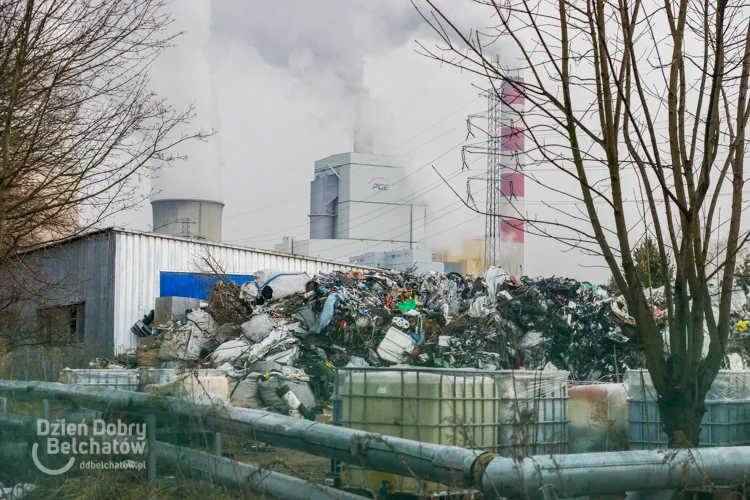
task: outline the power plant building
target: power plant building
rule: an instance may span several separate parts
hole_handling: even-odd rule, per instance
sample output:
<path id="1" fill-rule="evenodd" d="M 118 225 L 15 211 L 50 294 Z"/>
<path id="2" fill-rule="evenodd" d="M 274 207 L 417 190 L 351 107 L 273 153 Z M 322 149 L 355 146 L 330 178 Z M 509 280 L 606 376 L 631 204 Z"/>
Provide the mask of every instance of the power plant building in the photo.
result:
<path id="1" fill-rule="evenodd" d="M 363 258 L 367 255 L 387 252 L 424 249 L 427 232 L 427 206 L 414 203 L 415 196 L 409 186 L 409 181 L 404 168 L 393 156 L 354 152 L 331 155 L 315 162 L 314 175 L 310 188 L 309 239 L 299 239 L 284 237 L 282 243 L 275 246 L 275 250 L 290 253 L 334 260 L 348 261 L 354 257 Z"/>

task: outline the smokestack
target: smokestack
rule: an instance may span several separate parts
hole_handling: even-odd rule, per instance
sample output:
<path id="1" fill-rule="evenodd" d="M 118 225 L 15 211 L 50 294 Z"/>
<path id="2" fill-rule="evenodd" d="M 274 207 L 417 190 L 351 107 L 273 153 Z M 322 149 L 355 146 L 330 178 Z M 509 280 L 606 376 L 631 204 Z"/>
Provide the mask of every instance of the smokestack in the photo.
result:
<path id="1" fill-rule="evenodd" d="M 500 208 L 501 220 L 500 234 L 501 238 L 500 264 L 506 271 L 519 276 L 524 272 L 524 249 L 525 223 L 516 219 L 525 217 L 525 130 L 521 117 L 524 111 L 525 100 L 522 88 L 523 79 L 520 71 L 511 72 L 511 81 L 504 82 L 501 88 L 501 148 L 500 185 L 502 200 Z"/>

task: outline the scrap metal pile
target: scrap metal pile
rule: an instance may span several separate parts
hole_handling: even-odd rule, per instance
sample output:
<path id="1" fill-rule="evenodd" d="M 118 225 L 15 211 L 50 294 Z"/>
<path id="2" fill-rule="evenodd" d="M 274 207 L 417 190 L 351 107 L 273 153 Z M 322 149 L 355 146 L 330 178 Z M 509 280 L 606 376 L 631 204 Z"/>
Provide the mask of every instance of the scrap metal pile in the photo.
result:
<path id="1" fill-rule="evenodd" d="M 406 365 L 449 368 L 567 370 L 574 381 L 620 381 L 627 369 L 644 367 L 642 342 L 624 301 L 601 287 L 564 278 L 518 278 L 492 267 L 481 277 L 463 276 L 456 273 L 358 272 L 313 275 L 266 270 L 256 273 L 253 280 L 240 286 L 227 280 L 216 282 L 208 303 L 159 323 L 152 313 L 134 326 L 135 333 L 147 337 L 135 352 L 136 366 L 217 368 L 229 378 L 233 404 L 237 389 L 244 396 L 241 405 L 298 411 L 309 418 L 321 402 L 328 401 L 333 391 L 333 376 L 337 367 Z M 731 352 L 742 360 L 747 358 L 743 342 L 749 336 L 748 294 L 738 289 L 734 297 Z M 656 318 L 667 331 L 663 288 L 646 291 Z"/>
<path id="2" fill-rule="evenodd" d="M 491 268 L 481 277 L 463 276 L 457 273 L 357 272 L 313 275 L 266 270 L 256 273 L 253 280 L 241 286 L 225 280 L 217 282 L 207 304 L 159 325 L 150 314 L 133 329 L 146 337 L 134 355 L 139 366 L 166 367 L 187 366 L 220 369 L 232 382 L 251 380 L 260 387 L 250 406 L 275 408 L 281 411 L 300 408 L 303 415 L 311 416 L 319 402 L 329 401 L 333 388 L 333 374 L 338 366 L 388 366 L 399 364 L 434 367 L 492 369 L 557 369 L 570 371 L 573 380 L 598 381 L 617 381 L 628 368 L 642 367 L 642 343 L 623 302 L 599 287 L 563 278 L 515 278 L 499 268 Z M 291 408 L 282 396 L 291 390 L 297 401 Z"/>

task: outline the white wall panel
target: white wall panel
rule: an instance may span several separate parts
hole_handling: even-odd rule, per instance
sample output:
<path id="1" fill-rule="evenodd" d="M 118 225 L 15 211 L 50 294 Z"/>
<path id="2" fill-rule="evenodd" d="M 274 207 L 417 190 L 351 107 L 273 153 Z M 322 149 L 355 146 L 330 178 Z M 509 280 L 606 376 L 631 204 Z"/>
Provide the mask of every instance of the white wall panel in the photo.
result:
<path id="1" fill-rule="evenodd" d="M 179 272 L 201 272 L 201 258 L 209 253 L 229 274 L 252 274 L 260 270 L 270 268 L 288 272 L 307 272 L 312 274 L 337 270 L 347 271 L 362 268 L 344 263 L 340 263 L 264 250 L 253 249 L 223 244 L 199 242 L 187 239 L 131 231 L 115 230 L 116 238 L 114 316 L 114 344 L 116 352 L 136 348 L 138 339 L 129 331 L 134 322 L 153 309 L 160 285 L 160 272 L 166 271 Z"/>

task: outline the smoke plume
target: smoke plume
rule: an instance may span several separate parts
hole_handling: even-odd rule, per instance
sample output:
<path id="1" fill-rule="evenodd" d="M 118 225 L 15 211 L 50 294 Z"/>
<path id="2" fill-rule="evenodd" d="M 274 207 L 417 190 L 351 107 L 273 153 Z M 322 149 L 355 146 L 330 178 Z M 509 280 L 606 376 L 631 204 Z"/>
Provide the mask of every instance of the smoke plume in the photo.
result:
<path id="1" fill-rule="evenodd" d="M 167 49 L 157 60 L 151 73 L 151 88 L 159 94 L 167 97 L 170 104 L 180 111 L 194 105 L 196 117 L 192 122 L 173 132 L 176 137 L 182 133 L 189 133 L 197 129 L 217 129 L 216 105 L 213 92 L 212 71 L 206 52 L 210 37 L 211 23 L 211 0 L 182 0 L 170 4 L 175 19 L 170 28 L 172 33 L 186 32 L 177 39 L 174 46 Z M 190 141 L 179 146 L 178 154 L 186 156 L 186 161 L 177 162 L 174 167 L 159 170 L 151 186 L 157 193 L 153 199 L 201 199 L 215 201 L 222 201 L 218 139 L 215 135 L 207 142 Z"/>
<path id="2" fill-rule="evenodd" d="M 377 123 L 380 118 L 378 103 L 374 102 L 365 83 L 365 58 L 387 52 L 403 45 L 424 23 L 409 2 L 357 0 L 320 0 L 313 2 L 306 0 L 290 0 L 271 2 L 261 0 L 213 2 L 213 20 L 225 35 L 241 39 L 252 46 L 267 64 L 284 69 L 297 80 L 301 92 L 310 94 L 311 99 L 327 99 L 334 111 L 345 119 L 350 131 L 356 130 L 360 139 L 373 135 L 372 144 L 377 150 Z M 365 140 L 360 143 L 363 149 L 369 141 Z"/>

